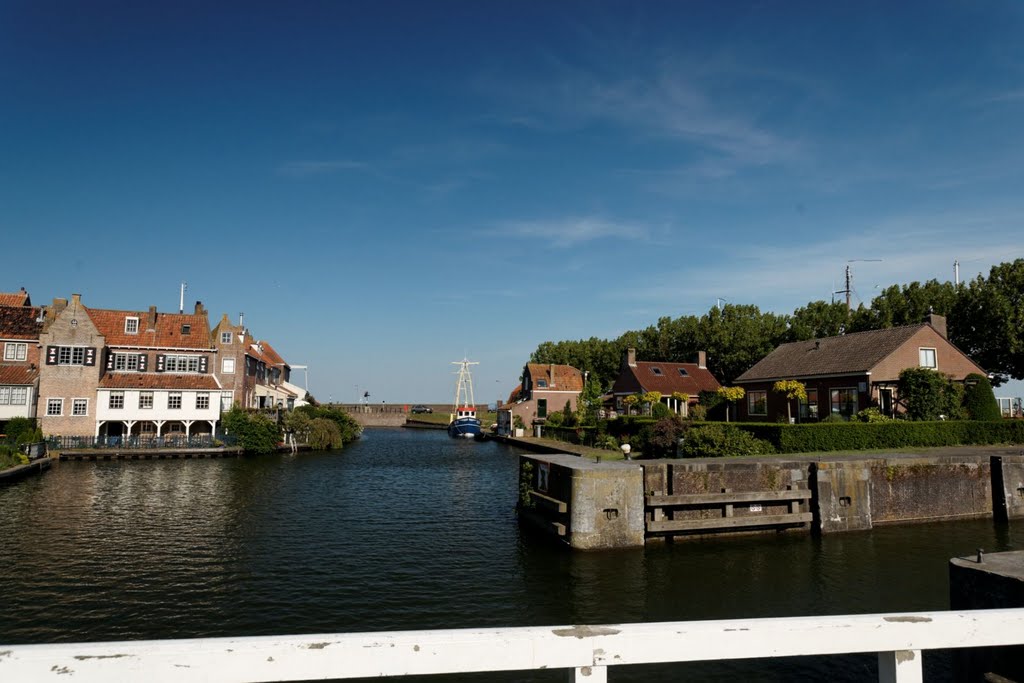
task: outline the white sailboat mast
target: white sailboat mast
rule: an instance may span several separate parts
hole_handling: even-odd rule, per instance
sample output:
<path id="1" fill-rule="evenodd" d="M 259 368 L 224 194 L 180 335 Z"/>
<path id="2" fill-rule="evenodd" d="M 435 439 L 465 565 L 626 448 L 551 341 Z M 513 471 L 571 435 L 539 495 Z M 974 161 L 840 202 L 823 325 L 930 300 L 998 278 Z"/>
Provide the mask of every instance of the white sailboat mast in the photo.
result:
<path id="1" fill-rule="evenodd" d="M 470 369 L 469 366 L 479 364 L 479 362 L 472 362 L 465 358 L 461 361 L 453 361 L 452 364 L 459 366 L 457 383 L 454 406 L 457 410 L 460 405 L 475 407 Z"/>

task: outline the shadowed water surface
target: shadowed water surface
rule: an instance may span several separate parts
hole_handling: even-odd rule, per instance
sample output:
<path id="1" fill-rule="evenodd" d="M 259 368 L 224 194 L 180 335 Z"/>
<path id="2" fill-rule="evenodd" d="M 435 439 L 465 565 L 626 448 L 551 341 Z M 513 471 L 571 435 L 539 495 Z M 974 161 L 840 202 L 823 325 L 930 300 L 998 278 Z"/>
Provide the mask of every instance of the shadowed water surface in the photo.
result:
<path id="1" fill-rule="evenodd" d="M 340 452 L 238 459 L 107 463 L 60 463 L 46 474 L 0 489 L 0 564 L 5 578 L 0 619 L 0 644 L 587 623 L 607 623 L 948 609 L 947 561 L 952 556 L 1020 548 L 1021 526 L 995 527 L 990 520 L 895 527 L 815 539 L 799 535 L 744 537 L 658 546 L 636 551 L 577 554 L 520 531 L 515 516 L 517 451 L 501 444 L 450 440 L 444 432 L 369 429 L 361 441 Z M 850 656 L 828 660 L 814 658 L 676 666 L 611 668 L 611 681 L 817 678 L 859 681 L 876 677 L 874 656 Z M 562 671 L 462 676 L 459 680 L 564 680 Z M 948 678 L 948 661 L 941 655 L 926 656 L 926 672 L 933 681 Z"/>

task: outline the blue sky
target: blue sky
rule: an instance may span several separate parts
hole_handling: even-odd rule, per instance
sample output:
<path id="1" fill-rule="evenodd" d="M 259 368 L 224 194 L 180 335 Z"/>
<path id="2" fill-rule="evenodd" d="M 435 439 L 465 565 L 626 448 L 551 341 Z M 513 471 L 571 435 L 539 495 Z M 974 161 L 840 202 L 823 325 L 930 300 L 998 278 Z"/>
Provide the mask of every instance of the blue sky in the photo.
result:
<path id="1" fill-rule="evenodd" d="M 29 0 L 0 3 L 0 232 L 5 256 L 1 292 L 25 286 L 38 304 L 76 292 L 92 307 L 177 309 L 179 281 L 188 281 L 187 301 L 203 300 L 213 319 L 245 311 L 246 323 L 293 364 L 309 364 L 309 389 L 320 399 L 354 401 L 357 389 L 389 402 L 447 401 L 455 394 L 451 362 L 466 355 L 480 362 L 474 378 L 479 402 L 507 396 L 531 352 L 544 340 L 616 336 L 668 316 L 705 313 L 720 298 L 783 313 L 840 289 L 844 266 L 852 262 L 857 296 L 868 303 L 877 286 L 952 276 L 955 258 L 965 279 L 1024 254 L 1024 40 L 1024 4 L 1015 2 L 711 3 L 509 2 L 87 3 Z"/>

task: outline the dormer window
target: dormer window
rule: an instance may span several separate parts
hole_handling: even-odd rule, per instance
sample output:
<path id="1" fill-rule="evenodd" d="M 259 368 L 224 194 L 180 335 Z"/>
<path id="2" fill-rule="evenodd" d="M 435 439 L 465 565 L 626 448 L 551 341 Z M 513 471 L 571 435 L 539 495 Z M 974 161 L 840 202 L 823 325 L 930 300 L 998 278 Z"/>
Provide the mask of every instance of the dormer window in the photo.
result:
<path id="1" fill-rule="evenodd" d="M 544 379 L 538 379 L 537 382 L 537 387 L 540 388 L 547 388 L 548 385 L 546 380 Z"/>
<path id="2" fill-rule="evenodd" d="M 125 325 L 124 329 L 125 333 L 133 335 L 138 334 L 139 328 L 139 317 L 127 317 L 125 320 Z"/>
<path id="3" fill-rule="evenodd" d="M 650 369 L 653 375 L 660 376 L 662 376 L 662 371 L 660 367 L 651 367 Z"/>
<path id="4" fill-rule="evenodd" d="M 689 376 L 687 370 L 683 368 L 678 368 L 678 373 L 679 371 L 680 376 L 685 377 Z"/>
<path id="5" fill-rule="evenodd" d="M 183 324 L 181 327 L 181 334 L 184 335 L 190 335 L 191 333 L 191 325 L 187 324 Z"/>

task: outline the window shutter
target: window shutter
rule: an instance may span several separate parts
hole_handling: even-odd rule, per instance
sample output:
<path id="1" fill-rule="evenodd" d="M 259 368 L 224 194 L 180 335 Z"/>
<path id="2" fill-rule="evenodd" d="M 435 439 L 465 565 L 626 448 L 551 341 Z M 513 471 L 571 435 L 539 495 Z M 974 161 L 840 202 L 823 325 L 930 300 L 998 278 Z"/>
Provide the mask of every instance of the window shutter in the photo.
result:
<path id="1" fill-rule="evenodd" d="M 140 372 L 146 372 L 148 369 L 148 354 L 142 353 L 144 354 L 139 354 L 138 367 Z"/>
<path id="2" fill-rule="evenodd" d="M 208 372 L 208 357 L 204 355 L 199 357 L 199 372 L 204 374 Z"/>
<path id="3" fill-rule="evenodd" d="M 110 350 L 108 348 L 106 356 L 106 370 L 111 372 L 114 368 L 114 358 L 115 354 Z"/>
<path id="4" fill-rule="evenodd" d="M 58 352 L 59 346 L 47 346 L 46 363 L 48 365 L 57 365 Z"/>
<path id="5" fill-rule="evenodd" d="M 156 357 L 156 372 L 165 372 L 165 356 L 162 354 L 158 354 Z"/>
<path id="6" fill-rule="evenodd" d="M 96 366 L 96 347 L 86 347 L 84 354 L 84 366 Z"/>

